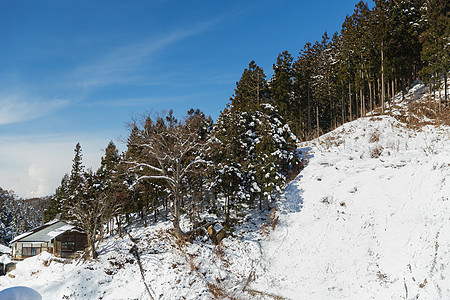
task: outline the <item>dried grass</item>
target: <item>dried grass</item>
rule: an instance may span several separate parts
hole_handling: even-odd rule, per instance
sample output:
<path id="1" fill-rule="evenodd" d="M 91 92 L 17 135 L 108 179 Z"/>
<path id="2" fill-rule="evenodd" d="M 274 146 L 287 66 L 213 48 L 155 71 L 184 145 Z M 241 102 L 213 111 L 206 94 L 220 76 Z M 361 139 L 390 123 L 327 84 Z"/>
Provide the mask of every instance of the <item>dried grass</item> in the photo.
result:
<path id="1" fill-rule="evenodd" d="M 380 134 L 381 134 L 379 130 L 378 129 L 374 129 L 376 130 L 372 132 L 370 136 L 369 141 L 371 143 L 379 142 L 380 138 Z"/>
<path id="2" fill-rule="evenodd" d="M 266 223 L 265 223 L 261 226 L 261 230 L 264 235 L 269 235 L 270 231 L 275 229 L 278 224 L 279 220 L 279 215 L 278 217 L 276 209 L 272 209 L 274 210 L 268 215 L 268 219 Z"/>
<path id="3" fill-rule="evenodd" d="M 371 149 L 370 153 L 370 157 L 373 158 L 379 158 L 381 155 L 384 149 L 381 145 L 377 145 L 377 146 Z"/>

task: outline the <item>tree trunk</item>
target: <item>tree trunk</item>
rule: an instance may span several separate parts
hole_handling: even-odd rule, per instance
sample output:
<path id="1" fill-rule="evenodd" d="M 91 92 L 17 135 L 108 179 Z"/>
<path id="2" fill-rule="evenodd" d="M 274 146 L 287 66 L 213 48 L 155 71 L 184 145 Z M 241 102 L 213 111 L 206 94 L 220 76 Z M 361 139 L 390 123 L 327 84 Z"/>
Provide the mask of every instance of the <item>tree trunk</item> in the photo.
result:
<path id="1" fill-rule="evenodd" d="M 364 89 L 364 83 L 362 70 L 363 68 L 363 64 L 361 64 L 360 69 L 360 81 L 361 79 L 360 88 L 360 98 L 361 104 L 360 102 L 361 108 L 361 117 L 365 116 L 365 106 Z M 361 60 L 362 63 L 362 53 L 360 54 Z"/>
<path id="2" fill-rule="evenodd" d="M 344 85 L 345 84 L 341 83 L 342 87 L 341 96 L 341 114 L 342 124 L 346 123 L 345 122 L 345 111 L 344 106 L 345 108 L 344 103 Z"/>
<path id="3" fill-rule="evenodd" d="M 97 259 L 98 257 L 98 251 L 97 253 L 96 248 L 94 244 L 92 244 L 91 247 L 91 251 L 92 257 L 93 259 Z"/>
<path id="4" fill-rule="evenodd" d="M 118 214 L 116 217 L 116 220 L 118 228 L 118 233 L 120 238 L 122 237 L 122 233 L 121 222 L 120 217 Z"/>
<path id="5" fill-rule="evenodd" d="M 157 208 L 158 196 L 158 192 L 156 191 L 152 202 L 153 203 L 154 219 L 155 224 L 157 221 Z"/>
<path id="6" fill-rule="evenodd" d="M 335 106 L 334 101 L 332 101 L 331 93 L 331 89 L 330 84 L 328 79 L 328 94 L 330 106 L 331 121 L 331 125 L 333 129 L 336 128 L 336 117 Z"/>
<path id="7" fill-rule="evenodd" d="M 428 104 L 431 108 L 432 99 L 433 89 L 433 82 L 431 79 L 430 84 L 430 92 L 428 98 Z"/>
<path id="8" fill-rule="evenodd" d="M 259 209 L 261 212 L 262 208 L 262 198 L 260 194 L 258 198 L 259 198 Z"/>
<path id="9" fill-rule="evenodd" d="M 257 72 L 257 102 L 259 108 L 260 105 L 260 99 L 259 84 L 259 72 Z"/>
<path id="10" fill-rule="evenodd" d="M 368 80 L 369 92 L 369 96 L 370 108 L 372 118 L 373 116 L 373 111 L 374 107 L 373 104 L 372 89 L 372 85 L 370 80 Z"/>
<path id="11" fill-rule="evenodd" d="M 104 232 L 103 224 L 101 224 L 100 229 L 100 242 L 103 242 Z"/>
<path id="12" fill-rule="evenodd" d="M 91 257 L 94 259 L 98 258 L 98 252 L 96 251 L 95 242 L 95 234 L 93 237 L 92 233 L 93 234 L 92 232 L 88 232 L 87 235 L 88 248 L 90 253 L 91 253 Z"/>
<path id="13" fill-rule="evenodd" d="M 441 110 L 441 85 L 439 73 L 437 77 L 438 79 L 438 98 L 439 96 L 438 103 L 438 107 L 439 107 L 438 111 L 440 114 Z"/>
<path id="14" fill-rule="evenodd" d="M 307 91 L 307 125 L 307 130 L 309 134 L 311 131 L 311 117 L 310 115 L 311 111 L 311 107 L 310 90 L 310 84 L 308 80 Z"/>
<path id="15" fill-rule="evenodd" d="M 447 100 L 448 102 L 447 93 L 447 71 L 444 71 L 444 97 L 445 105 L 449 104 L 448 103 Z"/>
<path id="16" fill-rule="evenodd" d="M 176 236 L 178 240 L 186 240 L 187 236 L 181 229 L 180 225 L 181 209 L 181 200 L 182 194 L 179 187 L 176 187 L 174 192 L 173 207 L 173 212 L 174 216 L 173 223 L 175 236 Z"/>
<path id="17" fill-rule="evenodd" d="M 358 108 L 358 104 L 360 100 L 359 97 L 360 96 L 358 92 L 358 90 L 359 89 L 355 88 L 355 111 L 356 119 L 358 118 L 358 114 L 361 114 L 360 108 Z"/>
<path id="18" fill-rule="evenodd" d="M 401 85 L 402 97 L 402 101 L 406 100 L 405 99 L 406 91 L 406 83 L 405 85 L 406 80 L 404 77 L 401 81 Z"/>
<path id="19" fill-rule="evenodd" d="M 167 196 L 164 197 L 165 209 L 165 217 L 167 220 L 168 214 L 168 210 L 169 202 L 168 204 L 169 200 Z"/>
<path id="20" fill-rule="evenodd" d="M 272 209 L 270 205 L 269 197 L 266 197 L 266 202 L 268 211 L 270 211 Z"/>
<path id="21" fill-rule="evenodd" d="M 394 104 L 395 92 L 394 81 L 392 78 L 391 83 L 392 95 L 390 107 L 391 115 L 392 113 L 392 107 Z"/>
<path id="22" fill-rule="evenodd" d="M 230 196 L 228 193 L 226 197 L 225 208 L 225 218 L 227 223 L 229 222 L 230 212 Z"/>
<path id="23" fill-rule="evenodd" d="M 365 101 L 364 96 L 363 89 L 361 86 L 360 91 L 360 98 L 361 104 L 360 102 L 361 107 L 360 110 L 361 110 L 360 114 L 361 112 L 361 117 L 365 116 Z"/>
<path id="24" fill-rule="evenodd" d="M 381 98 L 382 114 L 386 113 L 385 112 L 385 92 L 384 73 L 384 57 L 383 42 L 381 42 L 381 87 Z"/>
<path id="25" fill-rule="evenodd" d="M 319 119 L 318 105 L 316 105 L 316 120 L 317 134 L 317 138 L 319 138 L 320 134 Z"/>
<path id="26" fill-rule="evenodd" d="M 144 227 L 147 227 L 147 214 L 146 205 L 145 202 L 142 208 L 142 218 L 144 222 Z"/>
<path id="27" fill-rule="evenodd" d="M 398 79 L 397 76 L 394 80 L 394 94 L 393 92 L 394 96 L 395 96 L 395 95 L 398 91 Z"/>
<path id="28" fill-rule="evenodd" d="M 351 89 L 351 83 L 349 82 L 348 86 L 349 102 L 349 121 L 352 121 L 352 104 Z"/>
<path id="29" fill-rule="evenodd" d="M 179 217 L 175 217 L 173 220 L 173 224 L 175 236 L 176 236 L 178 240 L 185 240 L 187 236 L 181 229 L 180 226 L 180 221 Z"/>

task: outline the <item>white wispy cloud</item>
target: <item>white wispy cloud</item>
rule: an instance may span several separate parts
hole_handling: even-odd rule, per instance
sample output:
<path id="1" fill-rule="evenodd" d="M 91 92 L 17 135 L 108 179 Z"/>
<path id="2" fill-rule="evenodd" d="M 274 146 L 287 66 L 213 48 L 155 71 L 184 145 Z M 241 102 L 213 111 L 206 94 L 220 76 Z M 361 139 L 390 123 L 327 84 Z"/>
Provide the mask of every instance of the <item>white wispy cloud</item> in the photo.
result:
<path id="1" fill-rule="evenodd" d="M 124 84 L 131 83 L 135 84 L 148 83 L 148 78 L 139 74 L 139 70 L 146 64 L 154 60 L 154 54 L 161 52 L 165 49 L 174 45 L 178 42 L 203 33 L 213 28 L 224 20 L 226 16 L 222 16 L 217 18 L 185 28 L 175 30 L 158 38 L 144 39 L 143 41 L 111 50 L 104 54 L 102 58 L 80 67 L 71 73 L 70 76 L 76 85 L 87 88 L 99 87 L 114 84 Z"/>
<path id="2" fill-rule="evenodd" d="M 35 98 L 22 92 L 18 92 L 18 93 L 0 94 L 0 125 L 22 122 L 42 117 L 52 113 L 66 106 L 70 101 L 60 99 L 50 100 L 35 99 Z"/>
<path id="3" fill-rule="evenodd" d="M 127 107 L 134 108 L 138 107 L 149 106 L 157 104 L 174 103 L 187 101 L 194 98 L 199 95 L 188 94 L 186 95 L 175 96 L 169 97 L 143 97 L 129 98 L 107 99 L 84 104 L 87 107 Z"/>
<path id="4" fill-rule="evenodd" d="M 12 190 L 18 195 L 22 197 L 31 197 L 48 195 L 54 193 L 64 174 L 70 172 L 74 154 L 73 150 L 77 141 L 79 141 L 82 147 L 83 155 L 83 163 L 87 168 L 91 167 L 94 171 L 98 168 L 103 151 L 109 141 L 107 138 L 99 134 L 96 136 L 88 136 L 79 134 L 81 136 L 18 136 L 2 137 L 0 144 L 0 187 L 5 189 Z"/>

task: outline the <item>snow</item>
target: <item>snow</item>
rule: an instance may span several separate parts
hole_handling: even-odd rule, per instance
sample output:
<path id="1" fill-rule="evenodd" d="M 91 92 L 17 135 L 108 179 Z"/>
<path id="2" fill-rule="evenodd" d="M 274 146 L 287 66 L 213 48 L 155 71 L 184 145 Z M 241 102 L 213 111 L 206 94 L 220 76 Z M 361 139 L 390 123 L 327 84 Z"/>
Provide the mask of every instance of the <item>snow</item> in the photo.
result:
<path id="1" fill-rule="evenodd" d="M 134 246 L 138 247 L 145 280 L 155 299 L 205 299 L 220 298 L 255 299 L 415 299 L 450 299 L 450 130 L 448 126 L 429 125 L 411 128 L 389 116 L 378 116 L 358 119 L 312 141 L 301 145 L 299 152 L 308 163 L 296 179 L 292 181 L 276 200 L 276 211 L 270 214 L 254 212 L 242 218 L 247 220 L 219 245 L 215 245 L 205 236 L 181 246 L 170 233 L 171 222 L 161 222 L 145 227 L 140 222 L 124 228 L 134 238 L 113 236 L 106 239 L 101 245 L 98 259 L 84 262 L 80 260 L 68 261 L 56 258 L 46 252 L 18 263 L 16 269 L 7 276 L 0 276 L 0 289 L 18 285 L 30 286 L 47 299 L 149 299 L 135 256 L 129 250 Z M 183 230 L 189 230 L 186 220 L 182 220 Z M 416 87 L 415 92 L 421 91 L 424 87 Z"/>
<path id="2" fill-rule="evenodd" d="M 288 186 L 280 203 L 280 224 L 268 240 L 263 242 L 263 261 L 267 262 L 267 273 L 257 281 L 257 287 L 289 299 L 369 299 L 390 299 L 413 298 L 419 295 L 427 299 L 450 298 L 450 285 L 447 279 L 450 275 L 450 252 L 450 216 L 450 127 L 427 126 L 414 132 L 390 117 L 363 118 L 349 123 L 309 144 L 302 145 L 310 148 L 308 164 L 299 177 Z M 379 157 L 374 157 L 374 148 L 382 149 Z M 373 137 L 379 134 L 378 140 Z"/>
<path id="3" fill-rule="evenodd" d="M 52 225 L 59 222 L 61 220 L 57 219 L 54 219 L 44 224 L 45 225 Z"/>
<path id="4" fill-rule="evenodd" d="M 0 255 L 0 263 L 4 265 L 4 266 L 10 262 L 11 260 L 9 255 L 7 254 L 2 254 L 4 255 Z"/>
<path id="5" fill-rule="evenodd" d="M 11 248 L 8 247 L 1 244 L 0 245 L 0 253 L 4 253 L 7 254 L 11 253 Z"/>
<path id="6" fill-rule="evenodd" d="M 76 227 L 72 225 L 65 225 L 52 231 L 46 234 L 49 236 L 53 238 L 62 234 Z"/>
<path id="7" fill-rule="evenodd" d="M 11 244 L 27 236 L 32 234 L 33 233 L 31 230 L 30 232 L 26 232 L 22 234 L 19 235 L 12 240 L 11 240 L 10 244 Z"/>

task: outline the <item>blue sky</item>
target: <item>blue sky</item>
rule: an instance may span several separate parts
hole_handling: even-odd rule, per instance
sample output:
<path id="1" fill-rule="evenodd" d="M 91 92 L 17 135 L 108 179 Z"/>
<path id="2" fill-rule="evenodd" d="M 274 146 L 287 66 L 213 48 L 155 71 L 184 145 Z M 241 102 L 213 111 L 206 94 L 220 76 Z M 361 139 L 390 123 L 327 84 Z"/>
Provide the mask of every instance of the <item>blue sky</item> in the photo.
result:
<path id="1" fill-rule="evenodd" d="M 244 68 L 253 60 L 264 69 L 269 79 L 272 73 L 272 66 L 280 52 L 288 50 L 295 58 L 306 42 L 318 41 L 325 30 L 330 34 L 339 30 L 346 14 L 352 14 L 356 0 L 291 1 L 275 0 L 222 1 L 202 0 L 106 1 L 42 1 L 0 0 L 0 187 L 13 190 L 21 197 L 41 196 L 53 193 L 64 173 L 70 172 L 75 144 L 79 141 L 83 149 L 85 166 L 96 169 L 107 142 L 127 135 L 126 123 L 136 114 L 173 108 L 176 115 L 183 116 L 189 108 L 199 108 L 216 119 L 231 96 Z M 115 142 L 123 151 L 124 146 Z"/>

